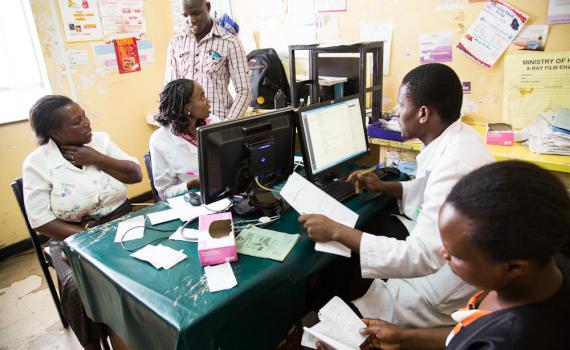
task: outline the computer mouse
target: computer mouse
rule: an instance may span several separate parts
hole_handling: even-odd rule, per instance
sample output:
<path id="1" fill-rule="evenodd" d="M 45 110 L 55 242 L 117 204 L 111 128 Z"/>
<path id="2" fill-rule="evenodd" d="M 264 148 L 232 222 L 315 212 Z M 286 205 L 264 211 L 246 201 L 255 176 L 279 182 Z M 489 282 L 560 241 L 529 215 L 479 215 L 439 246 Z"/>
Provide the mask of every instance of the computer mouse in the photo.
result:
<path id="1" fill-rule="evenodd" d="M 380 169 L 376 171 L 375 171 L 377 176 L 381 179 L 382 179 L 389 176 L 398 176 L 400 175 L 400 171 L 398 168 L 392 167 L 384 167 Z"/>
<path id="2" fill-rule="evenodd" d="M 188 192 L 185 198 L 192 206 L 199 206 L 202 204 L 200 195 L 198 193 L 194 192 Z"/>

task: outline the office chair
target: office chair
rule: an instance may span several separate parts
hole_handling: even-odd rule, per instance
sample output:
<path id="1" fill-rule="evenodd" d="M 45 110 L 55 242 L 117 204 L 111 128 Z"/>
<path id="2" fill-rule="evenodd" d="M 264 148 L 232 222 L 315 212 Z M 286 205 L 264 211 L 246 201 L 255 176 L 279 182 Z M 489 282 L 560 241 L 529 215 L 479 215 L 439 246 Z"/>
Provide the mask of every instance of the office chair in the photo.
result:
<path id="1" fill-rule="evenodd" d="M 43 250 L 37 234 L 31 227 L 28 220 L 23 199 L 23 182 L 21 177 L 17 177 L 11 185 L 13 191 L 24 219 L 27 228 L 36 253 L 38 260 L 47 283 L 53 300 L 60 318 L 62 324 L 64 328 L 68 328 L 68 323 L 64 318 L 60 300 L 53 281 L 48 269 L 49 266 L 52 266 L 51 262 L 51 258 L 49 255 L 49 249 L 44 252 Z"/>
<path id="2" fill-rule="evenodd" d="M 143 155 L 144 159 L 148 177 L 149 177 L 150 185 L 155 203 L 160 202 L 161 200 L 157 190 L 156 189 L 154 185 L 154 180 L 153 176 L 152 167 L 151 157 L 149 152 L 148 152 Z"/>

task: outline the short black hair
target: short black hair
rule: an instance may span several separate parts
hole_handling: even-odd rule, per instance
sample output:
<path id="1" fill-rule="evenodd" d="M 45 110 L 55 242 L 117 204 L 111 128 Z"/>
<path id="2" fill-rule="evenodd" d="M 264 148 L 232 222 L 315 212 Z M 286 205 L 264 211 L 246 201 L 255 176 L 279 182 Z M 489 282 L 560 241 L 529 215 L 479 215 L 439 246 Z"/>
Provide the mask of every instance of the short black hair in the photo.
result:
<path id="1" fill-rule="evenodd" d="M 471 221 L 471 228 L 468 233 L 469 238 L 490 260 L 498 262 L 520 259 L 544 263 L 563 249 L 570 239 L 570 200 L 567 190 L 560 180 L 550 172 L 530 163 L 519 161 L 504 161 L 490 164 L 482 167 L 465 176 L 453 188 L 445 201 L 452 206 Z"/>
<path id="2" fill-rule="evenodd" d="M 190 123 L 188 113 L 186 109 L 186 106 L 190 101 L 193 94 L 195 85 L 193 80 L 187 79 L 178 79 L 170 82 L 166 85 L 160 95 L 159 111 L 155 118 L 158 123 L 163 126 L 169 126 L 176 135 L 182 133 L 187 134 Z"/>
<path id="3" fill-rule="evenodd" d="M 406 86 L 407 90 L 407 95 L 415 107 L 427 106 L 436 110 L 440 115 L 442 120 L 448 124 L 452 123 L 459 119 L 461 110 L 463 95 L 461 81 L 453 69 L 443 64 L 435 63 L 418 66 L 405 75 L 402 82 L 402 86 Z"/>
<path id="4" fill-rule="evenodd" d="M 36 135 L 39 144 L 42 145 L 49 143 L 51 129 L 52 130 L 60 128 L 61 122 L 60 118 L 55 111 L 57 109 L 72 103 L 74 101 L 64 95 L 47 95 L 40 98 L 31 108 L 29 114 L 30 122 L 32 129 Z"/>

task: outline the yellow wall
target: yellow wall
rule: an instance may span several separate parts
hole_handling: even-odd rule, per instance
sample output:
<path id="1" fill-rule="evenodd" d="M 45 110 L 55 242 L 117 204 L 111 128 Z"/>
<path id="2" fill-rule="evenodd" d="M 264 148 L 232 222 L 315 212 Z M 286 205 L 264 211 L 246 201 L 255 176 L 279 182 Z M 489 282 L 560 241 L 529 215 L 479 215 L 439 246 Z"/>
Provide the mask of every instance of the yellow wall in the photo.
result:
<path id="1" fill-rule="evenodd" d="M 154 128 L 146 124 L 145 116 L 154 112 L 157 107 L 158 95 L 162 87 L 167 46 L 172 32 L 172 28 L 169 2 L 165 0 L 149 0 L 144 3 L 148 34 L 146 38 L 152 40 L 155 51 L 155 63 L 143 66 L 142 71 L 128 74 L 119 74 L 115 72 L 105 74 L 97 72 L 97 67 L 90 43 L 68 44 L 64 47 L 68 50 L 88 50 L 90 65 L 73 68 L 71 80 L 76 92 L 78 102 L 85 110 L 91 121 L 93 130 L 107 131 L 115 143 L 128 153 L 138 158 L 146 176 L 141 183 L 129 187 L 129 197 L 135 196 L 150 190 L 144 167 L 142 156 L 148 149 L 148 140 Z M 2 230 L 0 237 L 0 247 L 28 238 L 22 218 L 9 185 L 13 179 L 21 175 L 21 165 L 24 159 L 36 146 L 34 136 L 27 121 L 0 126 L 0 140 L 2 147 L 2 170 L 0 174 L 0 197 L 3 198 L 0 214 L 0 226 Z M 47 67 L 52 93 L 71 96 L 67 75 L 63 73 L 65 67 L 61 59 L 61 42 L 56 34 L 55 25 L 61 22 L 54 20 L 50 6 L 50 0 L 34 0 L 31 5 Z"/>
<path id="2" fill-rule="evenodd" d="M 451 31 L 454 45 L 458 42 L 463 32 L 457 31 L 461 23 L 466 31 L 479 14 L 485 3 L 472 3 L 462 0 L 463 8 L 448 10 L 437 10 L 436 7 L 445 1 L 437 0 L 347 0 L 347 11 L 334 14 L 324 14 L 324 16 L 338 16 L 341 39 L 359 41 L 360 22 L 394 22 L 390 74 L 384 76 L 384 97 L 388 97 L 388 108 L 393 107 L 396 101 L 398 87 L 404 75 L 412 68 L 419 65 L 419 34 Z M 504 55 L 492 69 L 484 69 L 456 49 L 453 49 L 453 61 L 447 64 L 454 68 L 462 80 L 472 82 L 472 94 L 467 97 L 475 102 L 477 109 L 474 118 L 481 121 L 500 120 L 502 112 L 502 89 L 504 62 Z M 232 1 L 232 8 L 241 25 L 253 31 L 257 30 L 260 21 L 255 16 L 260 10 L 255 7 L 258 1 L 252 0 Z M 550 25 L 545 51 L 570 51 L 570 24 Z M 528 14 L 530 18 L 527 24 L 546 24 L 547 0 L 510 0 L 511 4 Z M 318 28 L 317 39 L 329 37 L 326 33 Z M 518 50 L 509 48 L 505 54 L 513 53 Z M 533 51 L 518 51 L 523 54 Z M 315 0 L 315 11 L 319 2 Z M 304 63 L 298 61 L 303 69 Z"/>
<path id="3" fill-rule="evenodd" d="M 148 36 L 155 49 L 156 59 L 153 64 L 144 66 L 141 72 L 122 75 L 112 73 L 105 75 L 97 74 L 90 44 L 65 45 L 67 49 L 87 49 L 90 55 L 90 66 L 76 68 L 71 76 L 78 100 L 90 116 L 94 129 L 108 131 L 115 142 L 130 154 L 138 157 L 142 165 L 142 156 L 148 147 L 148 139 L 153 129 L 145 123 L 144 116 L 156 110 L 157 97 L 162 85 L 166 48 L 172 32 L 169 0 L 146 0 L 144 4 Z M 361 21 L 390 21 L 394 22 L 390 75 L 384 76 L 384 96 L 388 98 L 390 108 L 395 103 L 399 83 L 405 73 L 419 64 L 419 34 L 426 32 L 452 31 L 454 44 L 459 40 L 458 24 L 462 24 L 467 30 L 482 8 L 484 3 L 471 4 L 464 0 L 462 9 L 438 11 L 434 8 L 444 2 L 440 0 L 347 0 L 349 11 L 326 15 L 339 17 L 341 39 L 358 40 Z M 4 198 L 0 213 L 0 224 L 3 229 L 0 238 L 0 247 L 17 242 L 27 237 L 20 214 L 8 184 L 21 173 L 21 164 L 26 155 L 35 147 L 33 136 L 26 121 L 0 127 L 3 169 L 0 173 L 0 195 Z M 500 120 L 502 105 L 503 57 L 491 70 L 483 69 L 454 48 L 452 61 L 449 65 L 455 69 L 463 80 L 472 82 L 472 94 L 468 97 L 476 103 L 477 111 L 475 118 L 479 120 Z M 33 10 L 48 70 L 50 82 L 54 93 L 69 94 L 70 90 L 57 53 L 60 49 L 53 43 L 56 38 L 49 2 L 54 0 L 32 0 Z M 241 27 L 252 32 L 258 32 L 260 20 L 256 15 L 264 9 L 257 9 L 258 0 L 231 0 L 232 10 L 235 18 Z M 570 24 L 550 25 L 546 51 L 570 51 Z M 510 2 L 530 16 L 529 24 L 542 24 L 546 22 L 547 0 L 513 0 Z M 130 187 L 129 195 L 133 196 L 149 190 L 146 177 L 141 184 Z M 319 30 L 318 37 L 327 35 Z M 515 51 L 510 48 L 507 53 Z"/>

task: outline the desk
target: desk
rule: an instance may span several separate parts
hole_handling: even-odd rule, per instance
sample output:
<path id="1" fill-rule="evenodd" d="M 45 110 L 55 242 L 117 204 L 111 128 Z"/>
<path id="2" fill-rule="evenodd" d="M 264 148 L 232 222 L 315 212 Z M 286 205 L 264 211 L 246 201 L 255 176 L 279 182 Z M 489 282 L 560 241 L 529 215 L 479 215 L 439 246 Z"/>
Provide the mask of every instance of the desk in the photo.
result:
<path id="1" fill-rule="evenodd" d="M 533 163 L 553 172 L 556 175 L 570 188 L 570 156 L 539 154 L 530 151 L 527 146 L 515 142 L 514 146 L 507 146 L 487 145 L 489 150 L 496 160 L 500 161 L 509 160 L 520 160 Z M 415 159 L 421 149 L 422 145 L 419 140 L 413 140 L 402 142 L 373 138 L 369 138 L 370 144 L 380 148 L 377 152 L 379 153 L 378 157 L 379 161 L 385 161 L 386 151 L 394 150 L 399 151 L 404 156 L 405 160 Z M 469 125 L 479 132 L 483 140 L 485 140 L 485 126 L 479 125 Z"/>
<path id="2" fill-rule="evenodd" d="M 301 233 L 301 239 L 283 262 L 240 255 L 232 267 L 238 282 L 235 288 L 215 293 L 209 293 L 204 273 L 198 258 L 196 243 L 165 240 L 161 244 L 183 251 L 189 257 L 169 270 L 157 270 L 149 264 L 131 257 L 118 243 L 113 243 L 118 222 L 134 216 L 166 209 L 165 203 L 159 203 L 119 219 L 73 236 L 64 241 L 64 248 L 70 262 L 87 313 L 94 320 L 109 325 L 134 349 L 274 349 L 285 336 L 295 321 L 304 316 L 306 277 L 340 257 L 314 251 L 314 243 L 310 241 L 297 222 L 298 214 L 291 208 L 270 229 L 290 233 Z M 367 193 L 353 198 L 344 204 L 361 214 L 359 222 L 366 220 L 387 202 L 386 198 L 375 194 Z M 171 232 L 154 232 L 147 229 L 143 239 L 125 242 L 129 246 L 138 246 L 149 242 L 158 237 L 168 236 L 181 224 L 179 220 L 154 226 L 161 229 L 170 229 Z"/>

